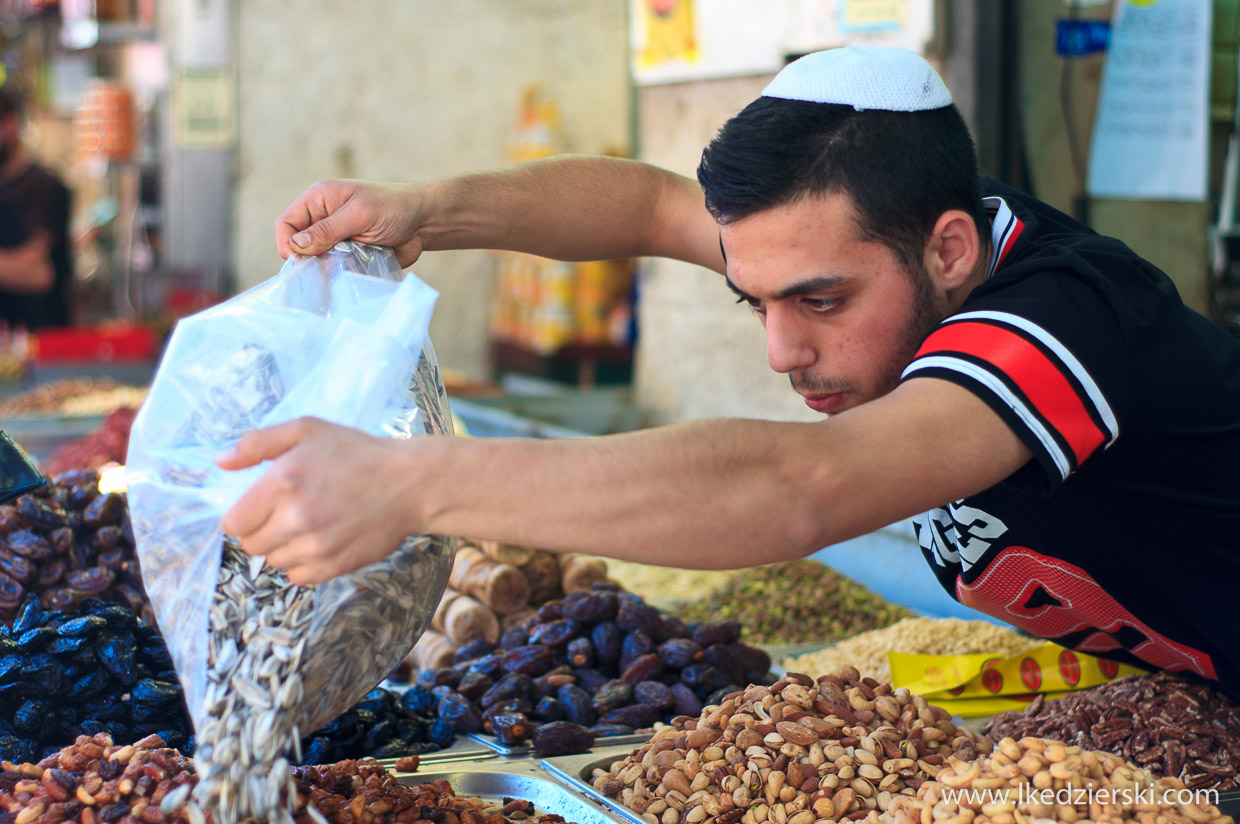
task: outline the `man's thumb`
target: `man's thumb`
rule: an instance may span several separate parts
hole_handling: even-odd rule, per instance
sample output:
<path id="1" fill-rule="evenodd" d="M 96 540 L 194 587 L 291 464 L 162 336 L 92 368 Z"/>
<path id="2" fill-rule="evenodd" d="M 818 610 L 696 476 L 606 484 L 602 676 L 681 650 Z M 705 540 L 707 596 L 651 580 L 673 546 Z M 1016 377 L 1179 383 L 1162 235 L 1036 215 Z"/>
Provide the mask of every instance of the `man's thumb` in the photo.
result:
<path id="1" fill-rule="evenodd" d="M 338 237 L 334 229 L 335 220 L 330 216 L 289 237 L 289 241 L 292 249 L 299 254 L 308 255 L 318 255 L 329 250 L 340 240 L 345 237 Z"/>

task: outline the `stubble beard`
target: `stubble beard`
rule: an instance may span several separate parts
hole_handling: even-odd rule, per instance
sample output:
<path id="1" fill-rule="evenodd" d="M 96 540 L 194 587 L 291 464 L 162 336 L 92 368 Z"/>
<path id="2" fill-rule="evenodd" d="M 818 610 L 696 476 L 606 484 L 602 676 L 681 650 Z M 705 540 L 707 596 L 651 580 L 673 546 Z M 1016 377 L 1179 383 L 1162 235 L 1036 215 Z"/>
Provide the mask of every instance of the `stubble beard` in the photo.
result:
<path id="1" fill-rule="evenodd" d="M 881 371 L 886 383 L 878 389 L 874 397 L 880 397 L 895 388 L 904 369 L 912 360 L 925 339 L 947 314 L 947 302 L 945 297 L 938 294 L 928 273 L 923 267 L 906 269 L 906 274 L 914 285 L 914 291 L 909 318 L 890 354 L 888 362 Z M 810 396 L 854 392 L 857 387 L 851 382 L 842 378 L 819 378 L 808 375 L 791 373 L 789 377 L 792 388 L 800 394 Z"/>

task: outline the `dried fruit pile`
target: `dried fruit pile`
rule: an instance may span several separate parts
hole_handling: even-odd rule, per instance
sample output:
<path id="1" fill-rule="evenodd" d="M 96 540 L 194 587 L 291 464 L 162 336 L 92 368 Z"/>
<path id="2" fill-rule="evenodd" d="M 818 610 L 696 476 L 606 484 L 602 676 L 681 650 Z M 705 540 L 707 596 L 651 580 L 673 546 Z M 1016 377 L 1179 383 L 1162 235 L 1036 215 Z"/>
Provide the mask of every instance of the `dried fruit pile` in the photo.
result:
<path id="1" fill-rule="evenodd" d="M 0 776 L 0 818 L 16 824 L 75 821 L 84 824 L 135 822 L 149 824 L 204 824 L 206 817 L 189 799 L 198 780 L 191 761 L 153 735 L 129 746 L 117 746 L 107 735 L 81 736 L 74 744 L 35 764 L 2 762 Z M 290 769 L 287 781 L 293 792 L 293 820 L 297 824 L 429 824 L 456 821 L 460 824 L 505 824 L 518 818 L 548 824 L 564 820 L 554 815 L 527 816 L 534 806 L 525 800 L 510 799 L 503 807 L 488 804 L 477 798 L 458 796 L 446 781 L 423 784 L 404 784 L 372 759 Z"/>
<path id="2" fill-rule="evenodd" d="M 711 818 L 717 824 L 773 822 L 780 824 L 811 824 L 815 821 L 865 817 L 868 812 L 886 810 L 898 793 L 910 794 L 940 771 L 950 756 L 970 760 L 991 748 L 990 742 L 968 729 L 954 726 L 946 710 L 926 704 L 925 699 L 870 679 L 860 679 L 856 668 L 844 668 L 815 680 L 794 672 L 769 687 L 751 686 L 728 696 L 717 706 L 709 706 L 696 718 L 682 718 L 656 733 L 650 742 L 592 777 L 593 787 L 641 815 L 650 824 L 699 824 Z"/>
<path id="3" fill-rule="evenodd" d="M 542 752 L 574 752 L 588 748 L 594 736 L 630 733 L 678 715 L 696 715 L 705 704 L 736 688 L 766 681 L 770 660 L 766 652 L 739 642 L 741 626 L 734 622 L 712 622 L 690 626 L 673 617 L 663 615 L 634 595 L 600 583 L 587 592 L 578 592 L 543 605 L 532 618 L 504 632 L 497 647 L 481 639 L 459 649 L 454 666 L 420 672 L 417 682 L 433 689 L 439 698 L 438 714 L 454 721 L 461 732 L 489 732 L 508 745 L 532 738 Z M 534 730 L 549 722 L 564 722 L 537 737 Z"/>
<path id="4" fill-rule="evenodd" d="M 192 729 L 173 667 L 164 642 L 151 627 L 120 606 L 87 599 L 73 615 L 43 610 L 33 595 L 26 599 L 11 628 L 0 628 L 0 758 L 15 762 L 35 761 L 80 736 L 108 732 L 117 740 L 130 742 L 158 732 L 166 742 L 192 752 Z"/>
<path id="5" fill-rule="evenodd" d="M 15 764 L 7 760 L 0 764 L 0 806 L 8 820 L 16 822 L 50 822 L 77 821 L 87 824 L 98 822 L 140 821 L 146 824 L 167 824 L 175 821 L 202 824 L 201 814 L 197 819 L 187 815 L 186 801 L 195 779 L 190 760 L 153 735 L 129 745 L 118 746 L 104 733 L 92 737 L 80 736 L 74 744 L 38 762 Z"/>
<path id="6" fill-rule="evenodd" d="M 431 752 L 449 746 L 455 738 L 455 725 L 435 715 L 437 700 L 428 690 L 416 687 L 399 694 L 388 689 L 376 688 L 342 715 L 302 739 L 303 764 L 322 764 L 355 757 L 397 758 Z"/>
<path id="7" fill-rule="evenodd" d="M 111 412 L 93 432 L 80 438 L 61 444 L 41 466 L 43 472 L 54 475 L 77 468 L 99 468 L 109 463 L 125 463 L 131 427 L 138 411 L 137 406 L 126 406 Z"/>
<path id="8" fill-rule="evenodd" d="M 986 621 L 919 617 L 903 619 L 890 626 L 860 633 L 824 649 L 785 659 L 782 664 L 785 669 L 815 674 L 832 671 L 843 665 L 853 665 L 864 675 L 880 681 L 891 681 L 888 651 L 932 655 L 955 655 L 986 653 L 1007 657 L 1032 649 L 1045 642 L 1021 635 L 1013 630 Z"/>
<path id="9" fill-rule="evenodd" d="M 1104 685 L 1046 701 L 1039 695 L 1024 712 L 1009 711 L 995 716 L 983 729 L 992 738 L 1010 737 L 1018 739 L 1028 736 L 1052 739 L 1083 747 L 1113 753 L 1150 771 L 1155 777 L 1172 777 L 1183 781 L 1187 787 L 1232 790 L 1240 787 L 1240 706 L 1220 692 L 1200 682 L 1167 672 L 1138 676 L 1127 676 Z"/>
<path id="10" fill-rule="evenodd" d="M 925 822 L 970 822 L 974 824 L 1015 824 L 1019 822 L 1094 822 L 1108 824 L 1123 822 L 1192 824 L 1210 822 L 1233 824 L 1213 803 L 1188 791 L 1178 779 L 1156 779 L 1148 770 L 1126 764 L 1121 757 L 1036 738 L 1003 738 L 989 757 L 969 762 L 952 758 L 931 782 L 924 783 L 914 797 L 896 796 L 883 816 L 871 813 L 864 819 L 867 824 L 921 824 Z"/>
<path id="11" fill-rule="evenodd" d="M 72 613 L 85 598 L 94 598 L 119 604 L 154 624 L 139 570 L 125 496 L 119 493 L 99 493 L 99 475 L 95 469 L 74 469 L 56 476 L 51 483 L 0 508 L 0 621 L 11 621 L 28 593 L 36 593 L 46 609 Z"/>
<path id="12" fill-rule="evenodd" d="M 910 611 L 872 593 L 860 584 L 816 561 L 807 559 L 763 566 L 737 576 L 702 599 L 685 604 L 676 614 L 687 622 L 722 619 L 737 621 L 744 627 L 746 642 L 773 645 L 816 642 L 829 643 L 869 630 L 887 626 L 912 615 Z"/>
<path id="13" fill-rule="evenodd" d="M 450 665 L 457 650 L 462 646 L 480 638 L 495 644 L 504 630 L 529 618 L 540 605 L 569 593 L 589 589 L 593 583 L 606 580 L 608 566 L 602 558 L 577 554 L 561 554 L 486 541 L 459 543 L 447 588 L 431 620 L 431 627 L 423 633 L 403 662 L 389 678 L 408 681 L 416 672 Z"/>
<path id="14" fill-rule="evenodd" d="M 292 772 L 297 793 L 297 810 L 306 810 L 309 803 L 332 824 L 392 824 L 450 824 L 453 820 L 463 824 L 504 824 L 516 820 L 541 824 L 563 824 L 564 818 L 553 814 L 536 814 L 532 803 L 522 799 L 505 798 L 503 806 L 489 805 L 480 798 L 457 795 L 445 778 L 422 784 L 403 784 L 375 761 L 342 761 L 334 765 L 294 768 Z M 294 820 L 299 824 L 312 824 L 299 814 Z"/>

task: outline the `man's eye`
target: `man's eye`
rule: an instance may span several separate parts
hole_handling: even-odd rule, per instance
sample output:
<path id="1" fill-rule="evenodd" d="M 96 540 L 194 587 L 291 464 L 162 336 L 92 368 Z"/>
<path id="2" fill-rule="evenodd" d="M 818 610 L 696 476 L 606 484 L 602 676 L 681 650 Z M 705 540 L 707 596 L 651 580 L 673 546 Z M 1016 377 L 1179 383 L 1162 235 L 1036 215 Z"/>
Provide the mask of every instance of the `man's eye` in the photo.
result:
<path id="1" fill-rule="evenodd" d="M 835 307 L 839 302 L 834 299 L 803 298 L 802 301 L 805 306 L 814 311 L 820 312 L 827 311 Z"/>
<path id="2" fill-rule="evenodd" d="M 763 305 L 761 300 L 759 299 L 747 296 L 738 296 L 736 303 L 744 303 L 748 304 L 750 308 L 757 310 L 762 308 Z"/>

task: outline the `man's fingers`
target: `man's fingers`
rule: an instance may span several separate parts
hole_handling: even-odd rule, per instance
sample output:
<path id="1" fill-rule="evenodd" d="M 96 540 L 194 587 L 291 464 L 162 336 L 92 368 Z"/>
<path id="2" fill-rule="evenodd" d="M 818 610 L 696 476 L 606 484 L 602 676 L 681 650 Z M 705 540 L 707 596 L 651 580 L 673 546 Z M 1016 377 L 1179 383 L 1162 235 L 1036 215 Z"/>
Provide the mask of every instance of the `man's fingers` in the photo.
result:
<path id="1" fill-rule="evenodd" d="M 252 431 L 245 434 L 231 448 L 216 455 L 216 464 L 227 470 L 239 470 L 254 466 L 265 460 L 274 460 L 289 451 L 308 435 L 312 425 L 310 419 L 301 418 Z"/>

